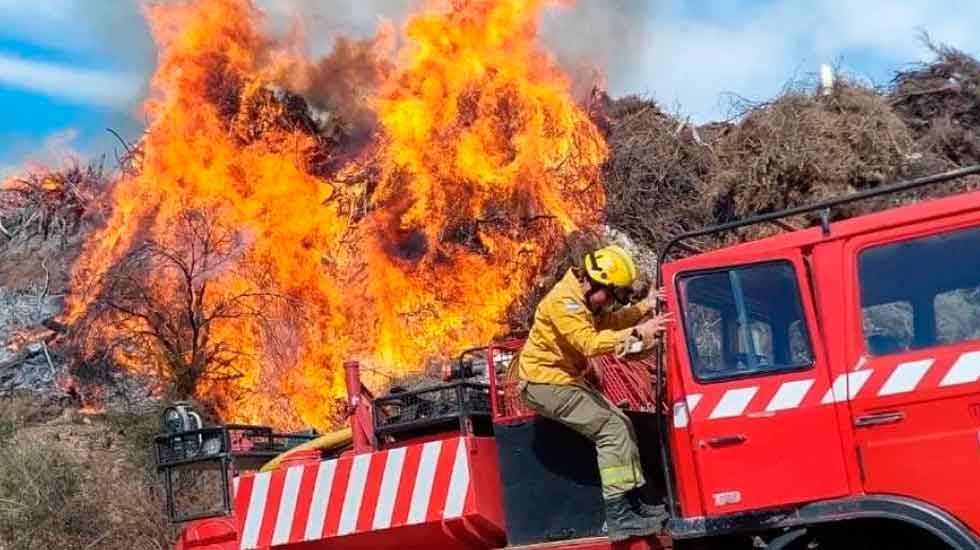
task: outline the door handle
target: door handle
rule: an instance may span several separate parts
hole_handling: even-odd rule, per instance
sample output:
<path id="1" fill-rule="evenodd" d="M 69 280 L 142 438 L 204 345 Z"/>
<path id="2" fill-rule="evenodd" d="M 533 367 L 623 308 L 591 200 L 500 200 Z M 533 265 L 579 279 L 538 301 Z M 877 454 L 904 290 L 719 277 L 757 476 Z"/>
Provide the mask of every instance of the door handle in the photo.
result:
<path id="1" fill-rule="evenodd" d="M 891 424 L 897 423 L 903 421 L 906 416 L 904 412 L 895 411 L 876 413 L 860 416 L 855 419 L 855 427 L 868 427 Z"/>
<path id="2" fill-rule="evenodd" d="M 707 444 L 713 448 L 733 446 L 743 444 L 747 441 L 747 437 L 741 434 L 735 434 L 733 435 L 716 437 L 708 440 Z"/>

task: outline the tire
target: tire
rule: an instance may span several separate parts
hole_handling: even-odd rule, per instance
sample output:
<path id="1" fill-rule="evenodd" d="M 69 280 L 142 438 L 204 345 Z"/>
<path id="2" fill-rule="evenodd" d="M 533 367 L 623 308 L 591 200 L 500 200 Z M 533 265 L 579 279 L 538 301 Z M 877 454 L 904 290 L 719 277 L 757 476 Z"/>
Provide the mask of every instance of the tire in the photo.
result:
<path id="1" fill-rule="evenodd" d="M 789 546 L 786 550 L 952 550 L 950 547 L 927 532 L 902 523 L 883 521 L 861 521 L 846 523 L 829 528 L 813 529 L 811 534 Z"/>

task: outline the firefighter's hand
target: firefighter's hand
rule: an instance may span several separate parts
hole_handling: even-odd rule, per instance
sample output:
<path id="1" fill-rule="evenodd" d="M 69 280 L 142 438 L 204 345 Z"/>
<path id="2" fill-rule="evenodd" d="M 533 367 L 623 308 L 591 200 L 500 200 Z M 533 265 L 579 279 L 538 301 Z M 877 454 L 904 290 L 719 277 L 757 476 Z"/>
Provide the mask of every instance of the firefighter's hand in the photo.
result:
<path id="1" fill-rule="evenodd" d="M 665 290 L 662 286 L 661 288 L 651 288 L 644 300 L 645 303 L 651 311 L 655 311 L 657 307 L 658 303 L 665 301 Z"/>
<path id="2" fill-rule="evenodd" d="M 671 312 L 655 316 L 648 320 L 641 323 L 634 328 L 635 333 L 641 338 L 646 348 L 652 347 L 654 343 L 656 336 L 665 330 L 669 324 L 673 321 Z"/>

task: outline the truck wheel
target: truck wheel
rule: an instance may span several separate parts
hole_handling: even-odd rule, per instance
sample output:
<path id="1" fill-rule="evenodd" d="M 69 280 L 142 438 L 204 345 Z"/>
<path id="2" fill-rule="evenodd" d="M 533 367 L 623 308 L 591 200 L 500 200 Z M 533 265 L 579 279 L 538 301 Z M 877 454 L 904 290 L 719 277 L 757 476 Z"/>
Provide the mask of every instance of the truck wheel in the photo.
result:
<path id="1" fill-rule="evenodd" d="M 953 550 L 950 547 L 927 532 L 898 522 L 878 521 L 850 522 L 829 528 L 811 530 L 811 534 L 794 543 L 786 549 L 788 550 Z"/>

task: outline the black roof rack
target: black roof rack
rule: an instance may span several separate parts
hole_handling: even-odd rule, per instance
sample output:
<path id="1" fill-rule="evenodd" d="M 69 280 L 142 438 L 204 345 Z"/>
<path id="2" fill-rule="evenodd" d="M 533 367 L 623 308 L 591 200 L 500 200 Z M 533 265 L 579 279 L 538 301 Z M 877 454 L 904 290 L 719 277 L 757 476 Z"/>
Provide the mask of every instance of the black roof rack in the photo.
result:
<path id="1" fill-rule="evenodd" d="M 785 230 L 796 229 L 786 222 L 784 218 L 812 212 L 822 211 L 821 217 L 825 232 L 829 230 L 829 210 L 834 207 L 857 202 L 885 195 L 897 193 L 933 184 L 940 183 L 980 173 L 980 164 L 914 179 L 877 187 L 866 191 L 802 206 L 751 216 L 747 218 L 683 233 L 672 238 L 666 245 L 656 259 L 658 285 L 663 283 L 659 267 L 676 247 L 692 252 L 701 252 L 696 248 L 684 242 L 694 238 L 719 234 L 754 225 L 765 223 L 772 223 Z"/>

